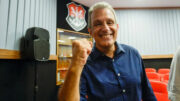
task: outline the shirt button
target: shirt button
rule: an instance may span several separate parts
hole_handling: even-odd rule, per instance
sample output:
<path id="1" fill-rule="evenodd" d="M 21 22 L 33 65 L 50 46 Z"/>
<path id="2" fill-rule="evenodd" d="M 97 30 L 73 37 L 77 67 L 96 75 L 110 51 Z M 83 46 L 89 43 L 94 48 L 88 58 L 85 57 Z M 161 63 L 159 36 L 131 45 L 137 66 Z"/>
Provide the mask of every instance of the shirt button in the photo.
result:
<path id="1" fill-rule="evenodd" d="M 116 74 L 119 76 L 120 76 L 120 73 Z"/>
<path id="2" fill-rule="evenodd" d="M 127 90 L 123 89 L 123 93 L 127 92 L 125 91 Z"/>

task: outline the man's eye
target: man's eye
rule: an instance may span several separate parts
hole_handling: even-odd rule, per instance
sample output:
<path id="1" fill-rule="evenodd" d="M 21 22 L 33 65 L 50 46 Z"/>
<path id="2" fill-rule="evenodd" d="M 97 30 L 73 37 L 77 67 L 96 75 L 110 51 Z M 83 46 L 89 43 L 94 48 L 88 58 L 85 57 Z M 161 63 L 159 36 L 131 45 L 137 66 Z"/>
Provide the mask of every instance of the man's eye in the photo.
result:
<path id="1" fill-rule="evenodd" d="M 107 23 L 111 25 L 115 23 L 111 21 L 110 21 Z"/>
<path id="2" fill-rule="evenodd" d="M 100 23 L 96 23 L 96 24 L 93 25 L 95 26 L 100 26 L 101 24 Z"/>

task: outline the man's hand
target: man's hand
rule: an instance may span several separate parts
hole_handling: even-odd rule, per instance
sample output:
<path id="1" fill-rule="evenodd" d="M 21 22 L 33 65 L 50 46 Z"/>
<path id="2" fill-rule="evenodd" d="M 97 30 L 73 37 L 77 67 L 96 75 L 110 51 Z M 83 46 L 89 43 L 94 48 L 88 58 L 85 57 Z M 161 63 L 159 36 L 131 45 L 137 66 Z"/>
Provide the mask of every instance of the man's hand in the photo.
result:
<path id="1" fill-rule="evenodd" d="M 91 42 L 86 39 L 82 39 L 78 40 L 74 40 L 72 43 L 72 55 L 73 53 L 72 62 L 71 64 L 74 68 L 74 66 L 77 67 L 82 67 L 81 70 L 83 68 L 86 62 L 88 57 L 91 52 L 92 48 L 92 42 Z"/>
<path id="2" fill-rule="evenodd" d="M 92 48 L 92 42 L 88 41 L 85 39 L 82 39 L 78 40 L 74 40 L 72 43 L 72 51 L 73 55 L 71 64 L 67 74 L 66 77 L 63 87 L 59 90 L 59 101 L 80 101 L 80 96 L 79 85 L 81 73 L 86 62 L 88 57 L 91 52 Z"/>

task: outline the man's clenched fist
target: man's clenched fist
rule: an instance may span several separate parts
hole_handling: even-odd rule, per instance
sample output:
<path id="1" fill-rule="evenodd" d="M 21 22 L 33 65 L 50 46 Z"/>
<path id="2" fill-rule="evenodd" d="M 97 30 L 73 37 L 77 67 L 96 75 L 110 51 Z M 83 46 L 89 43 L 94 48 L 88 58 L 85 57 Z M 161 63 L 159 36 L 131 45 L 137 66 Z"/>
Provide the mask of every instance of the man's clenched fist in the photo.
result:
<path id="1" fill-rule="evenodd" d="M 84 67 L 85 64 L 90 53 L 91 53 L 92 47 L 92 42 L 91 42 L 86 39 L 82 39 L 78 40 L 74 40 L 72 43 L 72 55 L 73 53 L 72 61 L 71 65 L 77 67 Z"/>

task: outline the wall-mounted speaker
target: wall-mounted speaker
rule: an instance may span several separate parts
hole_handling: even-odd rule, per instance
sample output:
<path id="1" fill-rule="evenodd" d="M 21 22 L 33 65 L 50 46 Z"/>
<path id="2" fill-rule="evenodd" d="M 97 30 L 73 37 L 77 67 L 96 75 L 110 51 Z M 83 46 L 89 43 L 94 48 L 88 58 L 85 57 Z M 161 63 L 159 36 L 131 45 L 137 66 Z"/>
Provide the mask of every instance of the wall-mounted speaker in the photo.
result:
<path id="1" fill-rule="evenodd" d="M 24 38 L 23 41 L 21 39 L 21 57 L 25 59 L 35 60 L 42 61 L 47 61 L 49 59 L 50 51 L 49 34 L 48 30 L 42 28 L 36 27 L 32 27 L 27 30 Z M 22 44 L 23 42 L 23 46 Z"/>

